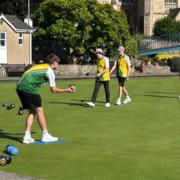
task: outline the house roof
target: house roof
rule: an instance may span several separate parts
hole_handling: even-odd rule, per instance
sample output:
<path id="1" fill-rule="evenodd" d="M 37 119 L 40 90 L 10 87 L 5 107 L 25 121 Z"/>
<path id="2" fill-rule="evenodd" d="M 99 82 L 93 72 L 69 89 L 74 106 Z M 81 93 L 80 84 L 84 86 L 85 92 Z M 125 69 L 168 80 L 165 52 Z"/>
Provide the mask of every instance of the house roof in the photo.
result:
<path id="1" fill-rule="evenodd" d="M 2 18 L 5 22 L 6 20 L 7 25 L 8 23 L 10 27 L 11 26 L 16 32 L 27 32 L 27 31 L 32 33 L 33 32 L 37 29 L 31 27 L 19 19 L 14 15 L 7 15 L 1 14 L 0 17 L 0 21 Z"/>

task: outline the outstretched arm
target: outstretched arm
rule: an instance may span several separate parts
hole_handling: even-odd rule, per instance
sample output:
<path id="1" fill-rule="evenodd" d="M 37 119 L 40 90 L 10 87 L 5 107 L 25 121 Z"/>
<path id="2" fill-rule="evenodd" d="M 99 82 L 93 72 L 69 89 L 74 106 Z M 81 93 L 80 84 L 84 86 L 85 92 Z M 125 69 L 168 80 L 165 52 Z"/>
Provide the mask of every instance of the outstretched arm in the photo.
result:
<path id="1" fill-rule="evenodd" d="M 115 61 L 113 66 L 110 71 L 110 74 L 113 72 L 116 67 L 116 61 Z"/>
<path id="2" fill-rule="evenodd" d="M 60 93 L 69 92 L 70 93 L 74 91 L 70 88 L 72 87 L 65 88 L 67 89 L 62 89 L 55 86 L 54 87 L 50 87 L 51 92 L 54 93 Z"/>
<path id="3" fill-rule="evenodd" d="M 55 75 L 52 69 L 50 67 L 47 72 L 47 77 L 49 84 L 50 89 L 52 93 L 58 93 L 71 92 L 69 93 L 73 92 L 72 88 L 70 87 L 68 87 L 64 89 L 56 87 L 55 76 Z"/>

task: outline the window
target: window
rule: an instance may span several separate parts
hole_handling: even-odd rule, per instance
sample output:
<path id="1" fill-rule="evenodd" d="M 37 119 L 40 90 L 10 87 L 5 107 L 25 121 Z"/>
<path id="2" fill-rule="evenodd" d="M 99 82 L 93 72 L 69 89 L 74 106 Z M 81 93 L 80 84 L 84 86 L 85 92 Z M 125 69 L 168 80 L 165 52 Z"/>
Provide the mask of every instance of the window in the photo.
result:
<path id="1" fill-rule="evenodd" d="M 165 0 L 165 12 L 168 13 L 169 13 L 169 10 L 172 9 L 177 8 L 177 0 Z"/>
<path id="2" fill-rule="evenodd" d="M 5 47 L 6 45 L 6 33 L 4 32 L 0 32 L 0 47 Z"/>
<path id="3" fill-rule="evenodd" d="M 177 0 L 165 0 L 165 3 L 176 3 Z"/>
<path id="4" fill-rule="evenodd" d="M 19 45 L 23 45 L 23 33 L 19 33 Z"/>

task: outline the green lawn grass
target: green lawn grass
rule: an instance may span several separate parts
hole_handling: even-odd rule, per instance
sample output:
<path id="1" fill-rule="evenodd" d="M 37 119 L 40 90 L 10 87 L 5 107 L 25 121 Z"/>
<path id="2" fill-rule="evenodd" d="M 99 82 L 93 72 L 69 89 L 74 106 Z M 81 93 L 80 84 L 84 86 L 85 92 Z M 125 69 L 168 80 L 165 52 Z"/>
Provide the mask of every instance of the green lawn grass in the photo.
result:
<path id="1" fill-rule="evenodd" d="M 159 77 L 157 78 L 134 78 L 127 82 L 127 88 L 132 98 L 132 103 L 121 106 L 114 106 L 117 93 L 117 80 L 113 79 L 110 84 L 111 94 L 111 108 L 104 108 L 104 91 L 102 87 L 98 96 L 95 108 L 90 108 L 84 107 L 84 101 L 89 100 L 93 90 L 94 84 L 94 80 L 77 80 L 57 81 L 58 86 L 65 87 L 71 83 L 77 84 L 77 92 L 73 94 L 52 94 L 47 85 L 42 87 L 41 91 L 49 132 L 58 137 L 65 140 L 64 143 L 45 145 L 25 145 L 21 143 L 24 132 L 24 120 L 27 113 L 21 116 L 17 115 L 17 111 L 20 104 L 15 92 L 15 82 L 7 83 L 0 82 L 0 98 L 1 102 L 16 103 L 16 108 L 9 111 L 2 107 L 0 109 L 0 146 L 1 154 L 7 144 L 12 144 L 19 148 L 20 152 L 18 156 L 12 157 L 12 164 L 5 166 L 1 166 L 0 170 L 16 173 L 20 175 L 24 175 L 42 178 L 46 180 L 180 180 L 180 102 L 177 98 L 180 94 L 180 83 L 178 77 Z M 37 139 L 41 139 L 41 132 L 36 120 L 33 125 L 33 132 L 32 136 Z"/>

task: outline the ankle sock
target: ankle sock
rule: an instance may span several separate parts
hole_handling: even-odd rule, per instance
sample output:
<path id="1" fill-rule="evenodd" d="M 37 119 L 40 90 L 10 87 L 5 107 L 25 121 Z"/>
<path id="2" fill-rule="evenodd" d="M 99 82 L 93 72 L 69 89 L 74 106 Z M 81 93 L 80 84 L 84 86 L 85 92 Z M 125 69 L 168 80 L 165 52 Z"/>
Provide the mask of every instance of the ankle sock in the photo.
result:
<path id="1" fill-rule="evenodd" d="M 30 136 L 31 135 L 30 131 L 25 131 L 25 136 Z"/>
<path id="2" fill-rule="evenodd" d="M 46 130 L 48 129 L 44 130 L 43 129 L 42 134 L 48 134 L 48 130 Z"/>

